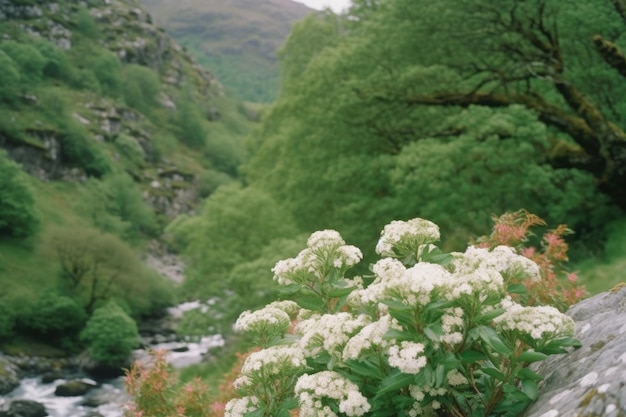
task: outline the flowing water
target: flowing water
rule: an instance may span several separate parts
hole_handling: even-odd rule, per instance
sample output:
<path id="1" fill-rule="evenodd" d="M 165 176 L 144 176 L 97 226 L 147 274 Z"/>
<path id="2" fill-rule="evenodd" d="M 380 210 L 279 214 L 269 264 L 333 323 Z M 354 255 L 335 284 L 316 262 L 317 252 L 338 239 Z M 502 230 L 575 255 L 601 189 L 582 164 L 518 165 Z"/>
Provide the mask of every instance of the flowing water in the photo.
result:
<path id="1" fill-rule="evenodd" d="M 89 384 L 97 385 L 84 396 L 62 397 L 55 395 L 55 390 L 58 385 L 65 383 L 66 379 L 60 379 L 50 383 L 41 383 L 41 376 L 36 376 L 23 379 L 19 387 L 3 397 L 0 397 L 0 410 L 6 401 L 13 399 L 23 399 L 36 401 L 44 405 L 50 417 L 83 417 L 94 412 L 98 413 L 104 417 L 121 417 L 123 413 L 123 406 L 129 401 L 129 397 L 125 391 L 122 377 L 97 382 L 80 375 L 75 375 L 71 379 L 80 379 Z M 209 350 L 223 346 L 224 341 L 221 335 L 204 336 L 200 341 L 188 342 L 181 341 L 161 343 L 152 345 L 148 348 L 155 350 L 166 350 L 168 362 L 178 368 L 200 363 Z M 175 316 L 192 307 L 187 303 L 170 310 L 171 315 Z M 141 360 L 149 355 L 147 350 L 138 350 L 134 352 L 134 359 Z M 92 407 L 82 404 L 88 398 L 97 398 L 97 402 L 102 404 L 96 407 Z"/>

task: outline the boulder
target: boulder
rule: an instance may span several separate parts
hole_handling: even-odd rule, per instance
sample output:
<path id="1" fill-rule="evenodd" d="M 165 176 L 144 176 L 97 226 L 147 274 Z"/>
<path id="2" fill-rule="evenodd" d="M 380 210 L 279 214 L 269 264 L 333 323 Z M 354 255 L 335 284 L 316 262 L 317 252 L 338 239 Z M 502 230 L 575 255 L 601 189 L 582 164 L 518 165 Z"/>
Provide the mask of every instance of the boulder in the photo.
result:
<path id="1" fill-rule="evenodd" d="M 44 405 L 38 402 L 30 400 L 18 399 L 20 400 L 12 400 L 5 404 L 4 405 L 3 409 L 0 410 L 0 417 L 44 417 L 48 415 Z"/>
<path id="2" fill-rule="evenodd" d="M 545 377 L 539 387 L 539 398 L 523 413 L 524 417 L 597 416 L 619 417 L 626 416 L 626 285 L 621 285 L 611 291 L 597 295 L 572 306 L 567 313 L 575 320 L 577 337 L 583 345 L 578 349 L 565 354 L 554 355 L 545 360 L 534 365 L 533 370 Z"/>
<path id="3" fill-rule="evenodd" d="M 18 376 L 18 371 L 16 366 L 9 361 L 2 357 L 0 357 L 0 396 L 9 393 L 20 385 L 20 380 Z"/>
<path id="4" fill-rule="evenodd" d="M 87 382 L 83 380 L 76 379 L 68 381 L 57 386 L 55 390 L 55 395 L 58 396 L 66 397 L 81 396 L 85 394 L 96 386 L 94 383 Z"/>

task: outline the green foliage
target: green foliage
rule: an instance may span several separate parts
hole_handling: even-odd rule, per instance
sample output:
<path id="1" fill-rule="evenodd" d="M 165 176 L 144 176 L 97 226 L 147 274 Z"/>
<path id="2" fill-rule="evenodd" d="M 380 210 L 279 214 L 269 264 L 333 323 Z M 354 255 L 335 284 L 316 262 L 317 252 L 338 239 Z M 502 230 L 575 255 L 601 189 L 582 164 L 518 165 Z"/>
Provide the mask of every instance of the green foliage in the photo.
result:
<path id="1" fill-rule="evenodd" d="M 71 346 L 71 343 L 76 341 L 76 337 L 87 321 L 88 316 L 83 306 L 73 298 L 58 293 L 54 291 L 41 292 L 39 298 L 32 308 L 32 312 L 24 320 L 23 325 L 28 332 L 32 332 L 36 335 L 46 338 L 51 341 L 60 341 L 66 349 Z"/>
<path id="2" fill-rule="evenodd" d="M 140 340 L 136 324 L 134 320 L 121 308 L 114 301 L 109 301 L 108 303 L 94 311 L 80 335 L 81 340 L 87 344 L 91 358 L 104 365 L 111 366 L 122 366 L 127 364 L 127 361 L 134 348 L 138 346 Z"/>
<path id="3" fill-rule="evenodd" d="M 25 238 L 33 235 L 38 231 L 41 220 L 36 210 L 34 195 L 25 174 L 19 165 L 10 160 L 4 150 L 0 150 L 0 236 L 9 236 L 17 238 Z"/>
<path id="4" fill-rule="evenodd" d="M 28 86 L 32 86 L 41 80 L 46 63 L 46 59 L 44 57 L 35 46 L 28 44 L 24 44 L 9 40 L 4 40 L 0 45 L 0 49 L 4 51 L 18 66 L 20 71 L 20 76 L 23 83 Z"/>
<path id="5" fill-rule="evenodd" d="M 15 323 L 15 319 L 13 311 L 11 311 L 4 298 L 0 300 L 0 341 L 2 341 L 9 338 L 13 335 L 13 331 Z"/>
<path id="6" fill-rule="evenodd" d="M 113 298 L 123 300 L 131 307 L 133 315 L 137 317 L 155 312 L 172 303 L 171 288 L 166 284 L 164 278 L 151 271 L 141 262 L 134 249 L 114 235 L 104 233 L 85 227 L 78 229 L 56 227 L 48 232 L 41 249 L 43 254 L 56 256 L 60 267 L 60 286 L 65 293 L 80 301 L 87 311 L 92 311 L 98 306 Z"/>
<path id="7" fill-rule="evenodd" d="M 94 191 L 87 209 L 91 211 L 95 225 L 106 232 L 117 234 L 130 241 L 136 240 L 143 235 L 150 235 L 156 232 L 157 226 L 155 213 L 145 204 L 138 186 L 129 175 L 122 173 L 108 175 L 100 181 L 93 179 L 90 184 Z"/>
<path id="8" fill-rule="evenodd" d="M 0 50 L 0 68 L 3 68 L 0 72 L 0 100 L 7 102 L 13 101 L 19 92 L 19 90 L 21 79 L 19 69 L 15 61 L 7 54 L 4 51 Z"/>
<path id="9" fill-rule="evenodd" d="M 205 125 L 204 118 L 200 110 L 192 100 L 190 94 L 186 93 L 177 104 L 177 122 L 180 134 L 181 141 L 191 147 L 201 149 L 206 145 L 207 129 Z"/>
<path id="10" fill-rule="evenodd" d="M 122 88 L 124 100 L 126 104 L 147 115 L 151 114 L 152 110 L 157 104 L 158 95 L 161 91 L 161 87 L 159 79 L 156 73 L 150 69 L 146 67 L 134 64 L 124 66 L 123 71 Z"/>
<path id="11" fill-rule="evenodd" d="M 100 34 L 96 21 L 93 16 L 89 13 L 89 9 L 85 7 L 80 7 L 76 15 L 76 30 L 82 35 L 92 39 L 98 38 Z"/>

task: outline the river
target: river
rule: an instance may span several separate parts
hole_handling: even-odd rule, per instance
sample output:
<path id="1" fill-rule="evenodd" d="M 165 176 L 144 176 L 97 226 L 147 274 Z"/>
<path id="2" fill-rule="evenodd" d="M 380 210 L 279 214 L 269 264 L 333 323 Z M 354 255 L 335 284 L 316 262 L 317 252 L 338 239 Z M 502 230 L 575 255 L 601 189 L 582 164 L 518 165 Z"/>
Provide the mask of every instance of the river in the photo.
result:
<path id="1" fill-rule="evenodd" d="M 20 386 L 8 394 L 0 398 L 0 411 L 5 402 L 14 399 L 21 399 L 37 401 L 45 406 L 47 412 L 50 417 L 83 417 L 87 416 L 96 417 L 121 417 L 123 413 L 123 407 L 129 401 L 129 397 L 125 391 L 122 377 L 99 381 L 90 380 L 85 374 L 67 375 L 68 379 L 59 379 L 50 383 L 42 383 L 41 375 L 29 377 L 22 379 Z M 224 341 L 221 335 L 212 335 L 193 342 L 178 341 L 153 344 L 148 349 L 165 350 L 168 362 L 177 369 L 201 362 L 209 350 L 223 346 Z M 67 397 L 55 396 L 55 390 L 57 386 L 68 381 L 70 379 L 81 379 L 85 382 L 97 386 L 83 396 Z M 170 310 L 170 315 L 177 316 L 192 307 L 189 302 Z M 149 355 L 146 348 L 133 352 L 134 359 L 141 360 Z M 89 406 L 90 400 L 96 399 L 97 406 Z"/>

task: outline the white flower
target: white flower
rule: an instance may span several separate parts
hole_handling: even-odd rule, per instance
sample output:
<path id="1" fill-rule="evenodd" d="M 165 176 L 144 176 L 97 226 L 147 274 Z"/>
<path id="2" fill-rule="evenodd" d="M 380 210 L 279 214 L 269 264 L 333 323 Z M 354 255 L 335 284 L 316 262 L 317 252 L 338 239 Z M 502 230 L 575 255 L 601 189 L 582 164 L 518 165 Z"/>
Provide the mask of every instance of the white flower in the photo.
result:
<path id="1" fill-rule="evenodd" d="M 296 325 L 295 332 L 301 335 L 299 342 L 307 357 L 313 357 L 325 351 L 341 359 L 343 348 L 350 338 L 362 329 L 365 325 L 369 324 L 369 318 L 364 315 L 355 316 L 346 312 L 334 314 L 317 315 L 302 321 Z"/>
<path id="2" fill-rule="evenodd" d="M 549 306 L 537 306 L 535 307 L 528 307 L 518 308 L 508 311 L 494 319 L 497 329 L 503 332 L 510 331 L 529 335 L 533 339 L 537 341 L 546 341 L 556 337 L 567 336 L 572 336 L 574 333 L 574 323 L 572 318 L 560 312 L 556 308 Z"/>
<path id="3" fill-rule="evenodd" d="M 455 256 L 453 263 L 458 272 L 470 272 L 477 268 L 482 267 L 490 269 L 494 269 L 499 272 L 505 277 L 507 281 L 513 277 L 521 279 L 529 278 L 534 281 L 542 280 L 539 266 L 531 260 L 521 255 L 518 255 L 513 248 L 502 245 L 496 247 L 492 250 L 470 246 L 462 256 Z"/>
<path id="4" fill-rule="evenodd" d="M 423 356 L 424 350 L 424 344 L 407 341 L 402 341 L 400 346 L 396 345 L 389 347 L 388 352 L 388 359 L 389 365 L 396 368 L 405 373 L 412 374 L 416 374 L 425 366 L 427 361 L 425 356 Z"/>
<path id="5" fill-rule="evenodd" d="M 394 341 L 390 340 L 386 340 L 383 338 L 390 328 L 402 329 L 399 323 L 389 315 L 384 315 L 378 320 L 365 326 L 354 336 L 346 343 L 343 352 L 343 360 L 356 359 L 360 356 L 362 352 L 373 348 L 378 347 L 383 349 L 389 346 Z"/>
<path id="6" fill-rule="evenodd" d="M 236 398 L 229 401 L 225 406 L 224 417 L 243 417 L 247 413 L 253 411 L 257 409 L 259 405 L 259 400 L 257 397 L 248 396 L 241 398 Z"/>
<path id="7" fill-rule="evenodd" d="M 468 384 L 468 379 L 456 369 L 452 369 L 446 375 L 448 383 L 451 386 L 456 386 L 461 385 Z"/>
<path id="8" fill-rule="evenodd" d="M 438 241 L 440 237 L 439 227 L 436 224 L 424 219 L 417 218 L 406 221 L 393 221 L 384 227 L 379 241 L 376 247 L 376 253 L 385 256 L 394 256 L 394 249 L 399 249 L 399 246 L 404 246 L 405 249 L 417 251 L 419 245 L 432 243 Z"/>
<path id="9" fill-rule="evenodd" d="M 290 300 L 283 300 L 281 301 L 275 301 L 267 305 L 267 307 L 277 308 L 285 312 L 291 317 L 296 315 L 299 313 L 300 309 L 299 305 L 295 302 Z"/>
<path id="10" fill-rule="evenodd" d="M 235 324 L 235 330 L 241 332 L 255 332 L 261 334 L 266 333 L 270 333 L 278 335 L 287 333 L 291 325 L 291 320 L 288 314 L 284 311 L 278 308 L 268 306 L 253 312 L 245 311 L 240 315 Z"/>
<path id="11" fill-rule="evenodd" d="M 272 377 L 276 378 L 282 376 L 289 375 L 305 367 L 306 363 L 303 351 L 296 346 L 273 346 L 260 351 L 254 352 L 247 357 L 241 370 L 241 376 L 236 380 L 234 385 L 240 388 L 245 387 L 250 387 L 256 384 L 265 383 L 268 377 Z"/>
<path id="12" fill-rule="evenodd" d="M 326 398 L 334 400 L 338 402 L 339 411 L 350 417 L 364 415 L 371 407 L 367 400 L 360 392 L 357 385 L 333 371 L 323 371 L 312 375 L 306 374 L 300 376 L 296 384 L 294 391 L 298 397 L 301 417 L 336 416 L 328 407 L 322 407 L 321 399 Z"/>
<path id="13" fill-rule="evenodd" d="M 345 245 L 345 243 L 338 231 L 326 229 L 328 230 L 317 231 L 311 234 L 307 241 L 307 246 L 310 248 L 331 247 L 335 247 Z"/>

